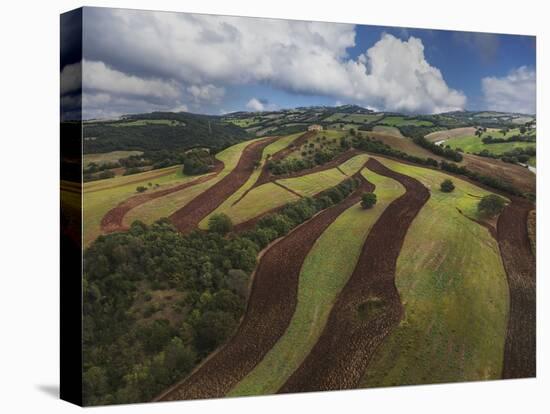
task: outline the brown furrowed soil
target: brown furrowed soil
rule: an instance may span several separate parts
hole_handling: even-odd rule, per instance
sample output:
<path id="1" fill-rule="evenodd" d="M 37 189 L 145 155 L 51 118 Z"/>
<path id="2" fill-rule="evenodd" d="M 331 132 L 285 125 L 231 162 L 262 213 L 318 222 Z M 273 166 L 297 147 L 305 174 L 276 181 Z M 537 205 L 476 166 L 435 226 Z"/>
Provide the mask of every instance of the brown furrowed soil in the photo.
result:
<path id="1" fill-rule="evenodd" d="M 228 342 L 201 365 L 186 379 L 159 396 L 156 400 L 174 400 L 222 397 L 256 366 L 284 333 L 295 310 L 300 271 L 304 260 L 317 239 L 328 226 L 345 210 L 359 201 L 363 192 L 372 190 L 373 186 L 357 174 L 363 183 L 346 199 L 339 204 L 325 210 L 296 228 L 285 237 L 274 243 L 263 254 L 255 271 L 250 296 L 245 315 L 236 333 Z"/>
<path id="2" fill-rule="evenodd" d="M 503 371 L 503 378 L 523 378 L 536 376 L 536 269 L 535 258 L 532 252 L 528 234 L 527 222 L 529 213 L 533 208 L 533 204 L 521 198 L 512 198 L 512 202 L 503 210 L 498 219 L 497 230 L 499 246 L 505 270 L 507 274 L 510 296 L 510 304 L 508 325 L 505 345 Z"/>
<path id="3" fill-rule="evenodd" d="M 217 176 L 224 168 L 224 163 L 216 159 L 212 173 L 209 174 L 192 181 L 154 192 L 140 194 L 129 198 L 121 202 L 117 206 L 106 213 L 101 222 L 101 230 L 105 233 L 127 230 L 127 227 L 123 225 L 123 220 L 126 214 L 131 210 L 144 203 L 170 194 L 184 189 L 210 180 Z"/>
<path id="4" fill-rule="evenodd" d="M 426 135 L 424 138 L 431 142 L 435 142 L 452 138 L 456 137 L 474 135 L 476 130 L 476 127 L 460 127 L 462 128 L 457 128 L 446 130 L 437 131 Z"/>
<path id="5" fill-rule="evenodd" d="M 295 150 L 295 148 L 299 148 L 310 138 L 316 134 L 316 131 L 309 131 L 296 138 L 292 143 L 294 147 L 292 149 L 290 146 L 282 149 L 277 152 L 270 157 L 270 161 L 278 161 L 283 159 Z M 267 166 L 267 161 L 262 169 L 261 173 L 256 182 L 251 189 L 271 181 L 271 175 Z"/>
<path id="6" fill-rule="evenodd" d="M 232 205 L 236 205 L 238 203 L 251 191 L 255 188 L 261 185 L 272 181 L 275 179 L 270 172 L 268 166 L 268 161 L 276 161 L 281 160 L 293 152 L 296 147 L 300 147 L 311 137 L 315 135 L 316 131 L 309 131 L 296 138 L 292 144 L 294 145 L 294 148 L 286 147 L 282 149 L 271 155 L 269 160 L 265 162 L 263 166 L 260 174 L 258 178 L 254 184 L 244 192 L 238 199 L 234 201 Z"/>
<path id="7" fill-rule="evenodd" d="M 373 159 L 369 159 L 367 167 L 377 173 L 395 179 L 405 187 L 406 193 L 391 203 L 385 210 L 372 228 L 367 238 L 353 274 L 339 296 L 332 310 L 322 335 L 306 359 L 281 388 L 279 393 L 345 389 L 356 388 L 360 381 L 375 350 L 387 335 L 399 322 L 402 316 L 402 306 L 395 284 L 395 270 L 396 262 L 409 226 L 430 196 L 429 191 L 418 181 L 410 177 L 394 172 Z"/>
<path id="8" fill-rule="evenodd" d="M 241 187 L 248 179 L 253 172 L 255 163 L 261 159 L 262 153 L 265 147 L 273 142 L 278 137 L 272 137 L 253 142 L 246 147 L 243 152 L 236 167 L 225 177 L 208 189 L 196 197 L 183 207 L 174 213 L 169 217 L 172 222 L 180 232 L 187 233 L 196 228 L 199 222 L 218 207 L 222 202 Z"/>
<path id="9" fill-rule="evenodd" d="M 536 176 L 526 168 L 513 164 L 504 162 L 500 160 L 468 154 L 463 154 L 464 159 L 460 164 L 477 173 L 495 177 L 509 183 L 522 192 L 527 192 L 536 193 Z"/>

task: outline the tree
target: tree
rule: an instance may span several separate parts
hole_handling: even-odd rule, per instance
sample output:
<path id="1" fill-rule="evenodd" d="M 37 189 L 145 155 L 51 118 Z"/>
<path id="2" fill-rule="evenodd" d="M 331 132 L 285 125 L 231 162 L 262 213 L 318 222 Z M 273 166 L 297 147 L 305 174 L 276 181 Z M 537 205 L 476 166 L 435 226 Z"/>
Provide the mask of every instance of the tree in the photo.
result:
<path id="1" fill-rule="evenodd" d="M 455 187 L 453 183 L 450 179 L 446 179 L 441 183 L 440 187 L 442 192 L 450 193 L 451 192 L 455 189 Z"/>
<path id="2" fill-rule="evenodd" d="M 147 187 L 142 186 L 138 186 L 136 189 L 137 192 L 142 193 L 147 190 Z"/>
<path id="3" fill-rule="evenodd" d="M 215 214 L 209 219 L 208 226 L 209 230 L 219 234 L 224 235 L 231 231 L 233 227 L 232 221 L 231 221 L 230 217 L 223 213 Z"/>
<path id="4" fill-rule="evenodd" d="M 478 211 L 483 215 L 490 217 L 492 217 L 498 214 L 502 211 L 506 204 L 503 198 L 493 194 L 491 194 L 482 198 L 478 204 Z"/>
<path id="5" fill-rule="evenodd" d="M 377 195 L 371 192 L 367 192 L 362 195 L 362 197 L 361 206 L 365 209 L 369 209 L 373 207 L 376 203 L 377 201 Z"/>

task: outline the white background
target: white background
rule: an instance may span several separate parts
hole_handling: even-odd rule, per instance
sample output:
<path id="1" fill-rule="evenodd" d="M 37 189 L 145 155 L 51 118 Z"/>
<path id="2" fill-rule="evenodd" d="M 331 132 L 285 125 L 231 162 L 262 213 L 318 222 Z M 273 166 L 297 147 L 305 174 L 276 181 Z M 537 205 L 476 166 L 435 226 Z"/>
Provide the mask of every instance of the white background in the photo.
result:
<path id="1" fill-rule="evenodd" d="M 82 5 L 79 1 L 31 2 L 13 0 L 2 4 L 0 27 L 1 114 L 0 145 L 0 413 L 73 413 L 80 409 L 58 399 L 58 314 L 59 310 L 58 277 L 59 254 L 58 229 L 59 203 L 58 176 L 59 14 Z M 537 34 L 538 112 L 538 243 L 538 378 L 534 380 L 500 381 L 479 383 L 408 387 L 267 397 L 136 405 L 88 409 L 95 412 L 134 413 L 160 413 L 259 412 L 263 413 L 300 412 L 348 412 L 497 413 L 548 412 L 550 399 L 548 321 L 550 293 L 545 279 L 548 271 L 548 242 L 543 230 L 548 231 L 548 189 L 545 163 L 548 159 L 548 107 L 541 104 L 550 96 L 549 43 L 548 14 L 543 1 L 469 1 L 394 1 L 340 0 L 331 2 L 286 0 L 264 1 L 227 0 L 133 1 L 93 1 L 86 5 L 136 8 L 386 25 L 529 34 Z"/>

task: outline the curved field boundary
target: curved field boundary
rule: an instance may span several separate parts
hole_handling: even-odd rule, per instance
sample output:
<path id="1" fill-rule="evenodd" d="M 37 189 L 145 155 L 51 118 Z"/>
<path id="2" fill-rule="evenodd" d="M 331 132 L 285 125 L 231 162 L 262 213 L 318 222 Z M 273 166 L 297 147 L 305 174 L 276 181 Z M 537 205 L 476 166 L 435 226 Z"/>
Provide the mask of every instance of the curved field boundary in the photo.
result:
<path id="1" fill-rule="evenodd" d="M 269 171 L 266 163 L 263 167 L 262 171 L 257 181 L 238 198 L 233 204 L 234 206 L 245 197 L 252 190 L 261 185 L 278 180 L 283 179 L 295 178 L 331 169 L 336 168 L 341 164 L 361 153 L 362 152 L 355 149 L 351 149 L 341 154 L 332 160 L 324 164 L 316 166 L 312 168 L 299 171 L 292 173 L 281 175 L 272 175 Z M 293 143 L 296 145 L 301 137 L 300 137 Z M 290 149 L 287 147 L 280 151 L 280 152 Z"/>
<path id="2" fill-rule="evenodd" d="M 500 215 L 497 224 L 497 231 L 499 246 L 508 280 L 510 295 L 510 310 L 504 351 L 503 378 L 523 378 L 536 376 L 536 266 L 528 235 L 527 224 L 528 214 L 533 208 L 532 204 L 519 198 L 512 198 L 512 202 L 506 207 Z"/>
<path id="3" fill-rule="evenodd" d="M 301 269 L 297 297 L 297 306 L 291 321 L 285 333 L 254 369 L 229 392 L 228 396 L 259 395 L 275 393 L 301 364 L 316 343 L 323 330 L 334 303 L 353 272 L 365 241 L 372 227 L 387 206 L 406 191 L 397 181 L 374 173 L 364 168 L 360 173 L 375 186 L 378 202 L 371 209 L 365 210 L 357 203 L 346 210 L 321 234 L 308 254 Z"/>
<path id="4" fill-rule="evenodd" d="M 396 285 L 405 310 L 402 321 L 384 340 L 371 359 L 360 387 L 373 387 L 465 381 L 491 380 L 501 378 L 509 303 L 508 284 L 497 241 L 492 238 L 487 228 L 472 220 L 483 220 L 477 212 L 478 199 L 491 193 L 460 179 L 453 179 L 456 188 L 451 194 L 440 191 L 440 183 L 449 176 L 443 172 L 378 158 L 387 167 L 418 180 L 431 191 L 431 196 L 409 228 L 396 264 Z"/>
<path id="5" fill-rule="evenodd" d="M 130 184 L 140 183 L 149 180 L 153 180 L 168 175 L 173 174 L 175 170 L 181 168 L 181 166 L 173 166 L 155 170 L 151 170 L 127 176 L 120 176 L 109 179 L 88 182 L 83 184 L 83 191 L 87 193 L 92 193 L 126 186 Z"/>
<path id="6" fill-rule="evenodd" d="M 299 148 L 310 138 L 316 135 L 316 131 L 308 131 L 300 136 L 292 142 L 294 149 L 289 146 L 282 149 L 277 152 L 270 157 L 270 161 L 278 161 L 283 159 L 293 152 L 295 148 Z M 263 167 L 261 173 L 256 182 L 252 187 L 253 188 L 271 181 L 271 175 L 266 162 L 266 164 Z"/>
<path id="7" fill-rule="evenodd" d="M 401 320 L 403 309 L 394 281 L 396 262 L 408 228 L 418 213 L 430 197 L 429 191 L 416 179 L 394 172 L 373 159 L 369 159 L 366 166 L 373 172 L 396 180 L 405 187 L 406 193 L 388 205 L 372 228 L 366 240 L 352 276 L 340 294 L 331 312 L 326 326 L 318 341 L 308 356 L 278 392 L 279 393 L 343 389 L 348 389 L 357 387 L 375 350 L 387 335 Z"/>
<path id="8" fill-rule="evenodd" d="M 284 333 L 294 313 L 296 306 L 299 276 L 303 262 L 317 239 L 330 224 L 345 210 L 359 201 L 362 193 L 373 187 L 361 177 L 362 183 L 350 196 L 340 203 L 319 213 L 308 221 L 297 227 L 285 237 L 271 245 L 262 256 L 254 275 L 248 306 L 242 322 L 234 336 L 184 381 L 159 396 L 156 400 L 174 400 L 222 397 L 253 369 Z"/>
<path id="9" fill-rule="evenodd" d="M 101 221 L 101 228 L 102 232 L 107 233 L 126 230 L 128 229 L 123 223 L 124 218 L 127 213 L 134 208 L 144 203 L 170 194 L 184 189 L 210 180 L 217 176 L 224 169 L 224 163 L 216 159 L 213 172 L 191 181 L 165 189 L 150 193 L 140 194 L 129 198 L 123 201 L 105 214 Z"/>
<path id="10" fill-rule="evenodd" d="M 196 228 L 199 222 L 218 207 L 224 200 L 240 188 L 247 180 L 254 170 L 254 164 L 261 159 L 262 153 L 265 147 L 278 138 L 276 136 L 258 141 L 254 141 L 245 148 L 236 167 L 227 175 L 207 190 L 196 197 L 183 207 L 172 214 L 169 218 L 180 232 L 186 233 Z"/>

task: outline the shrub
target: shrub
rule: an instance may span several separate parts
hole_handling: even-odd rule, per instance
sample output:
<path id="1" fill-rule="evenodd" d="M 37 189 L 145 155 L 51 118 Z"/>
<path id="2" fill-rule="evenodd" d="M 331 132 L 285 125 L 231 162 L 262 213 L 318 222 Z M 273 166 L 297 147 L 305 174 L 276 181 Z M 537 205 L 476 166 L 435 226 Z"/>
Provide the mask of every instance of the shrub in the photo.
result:
<path id="1" fill-rule="evenodd" d="M 503 198 L 493 194 L 485 196 L 481 199 L 478 205 L 478 211 L 482 214 L 486 216 L 492 217 L 498 214 L 502 211 L 506 204 Z"/>
<path id="2" fill-rule="evenodd" d="M 455 189 L 455 187 L 453 183 L 450 179 L 447 179 L 443 181 L 440 186 L 442 192 L 450 193 L 451 192 Z"/>
<path id="3" fill-rule="evenodd" d="M 362 195 L 361 206 L 365 209 L 369 209 L 373 207 L 376 203 L 377 201 L 377 195 L 371 192 L 367 192 Z"/>
<path id="4" fill-rule="evenodd" d="M 147 187 L 143 186 L 138 186 L 136 189 L 136 190 L 138 193 L 142 193 L 146 191 L 147 189 Z"/>
<path id="5" fill-rule="evenodd" d="M 208 226 L 209 230 L 219 234 L 224 235 L 231 231 L 233 227 L 232 221 L 231 221 L 230 217 L 223 213 L 215 214 L 209 219 Z"/>

